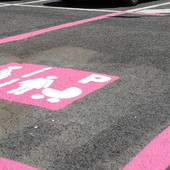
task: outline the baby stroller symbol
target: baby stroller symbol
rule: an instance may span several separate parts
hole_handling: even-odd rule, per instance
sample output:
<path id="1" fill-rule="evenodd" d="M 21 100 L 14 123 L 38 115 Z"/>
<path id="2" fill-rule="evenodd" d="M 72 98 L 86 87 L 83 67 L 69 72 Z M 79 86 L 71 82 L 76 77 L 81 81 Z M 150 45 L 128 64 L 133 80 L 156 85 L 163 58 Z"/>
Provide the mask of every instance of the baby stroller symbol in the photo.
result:
<path id="1" fill-rule="evenodd" d="M 50 97 L 46 100 L 51 103 L 56 103 L 61 101 L 61 99 L 67 99 L 79 96 L 81 93 L 82 95 L 82 90 L 80 88 L 74 87 L 69 87 L 71 88 L 67 88 L 66 90 L 61 91 L 54 89 L 50 88 L 46 88 L 42 90 L 42 94 L 36 94 L 31 96 L 33 100 L 34 99 L 43 99 L 46 95 L 46 97 Z"/>

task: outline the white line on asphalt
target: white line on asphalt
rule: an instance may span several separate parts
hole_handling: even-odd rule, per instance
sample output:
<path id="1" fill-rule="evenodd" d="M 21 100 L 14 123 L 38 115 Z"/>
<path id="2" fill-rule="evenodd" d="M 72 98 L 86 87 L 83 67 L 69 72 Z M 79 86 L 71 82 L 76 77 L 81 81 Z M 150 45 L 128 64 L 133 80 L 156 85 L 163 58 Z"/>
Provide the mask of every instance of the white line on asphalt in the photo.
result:
<path id="1" fill-rule="evenodd" d="M 2 4 L 4 5 L 0 5 L 0 7 L 10 6 L 12 4 Z"/>
<path id="2" fill-rule="evenodd" d="M 148 13 L 157 14 L 155 13 L 160 14 L 170 13 L 170 9 L 151 9 L 147 10 L 143 10 L 139 12 L 146 13 Z"/>
<path id="3" fill-rule="evenodd" d="M 38 1 L 33 1 L 20 3 L 14 5 L 23 5 L 27 4 L 36 3 L 47 1 L 51 1 L 49 0 L 36 0 Z"/>
<path id="4" fill-rule="evenodd" d="M 170 2 L 165 2 L 167 3 L 156 4 L 158 5 L 153 5 L 145 7 L 133 9 L 132 10 L 128 10 L 128 11 L 133 12 L 142 10 L 154 8 L 162 6 L 169 5 L 170 3 Z"/>
<path id="5" fill-rule="evenodd" d="M 1 7 L 1 4 L 4 5 L 6 5 L 11 6 L 9 5 L 13 6 L 15 6 L 19 5 L 17 6 L 24 5 L 33 3 L 37 3 L 47 1 L 51 1 L 49 0 L 39 0 L 35 1 L 31 1 L 22 3 L 1 3 L 0 4 Z"/>
<path id="6" fill-rule="evenodd" d="M 122 11 L 110 10 L 106 10 L 92 9 L 77 8 L 72 8 L 58 7 L 43 6 L 34 5 L 30 5 L 18 4 L 12 4 L 10 5 L 17 6 L 27 7 L 38 8 L 50 8 L 54 9 L 67 10 L 81 11 L 85 11 L 98 12 L 106 12 L 111 13 L 116 12 L 120 12 Z"/>

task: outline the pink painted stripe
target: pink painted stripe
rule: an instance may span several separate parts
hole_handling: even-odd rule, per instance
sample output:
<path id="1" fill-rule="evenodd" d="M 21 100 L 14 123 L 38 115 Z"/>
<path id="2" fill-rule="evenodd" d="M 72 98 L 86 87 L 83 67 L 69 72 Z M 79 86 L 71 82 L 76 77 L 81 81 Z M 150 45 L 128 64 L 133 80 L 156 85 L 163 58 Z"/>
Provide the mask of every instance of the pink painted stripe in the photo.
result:
<path id="1" fill-rule="evenodd" d="M 157 137 L 150 143 L 129 163 L 122 169 L 124 170 L 166 170 L 166 168 L 170 166 L 170 127 L 169 127 L 165 130 Z"/>
<path id="2" fill-rule="evenodd" d="M 170 15 L 160 14 L 153 14 L 145 13 L 135 12 L 121 11 L 123 12 L 112 13 L 105 15 L 100 16 L 82 20 L 64 24 L 52 27 L 39 30 L 27 33 L 22 34 L 9 37 L 1 39 L 0 40 L 0 44 L 2 44 L 15 41 L 26 39 L 32 37 L 46 33 L 57 30 L 65 28 L 74 26 L 90 22 L 98 20 L 106 19 L 107 18 L 120 15 L 128 13 L 133 14 L 143 15 L 160 16 L 170 16 Z"/>
<path id="3" fill-rule="evenodd" d="M 21 40 L 35 36 L 49 32 L 56 30 L 62 29 L 65 28 L 74 26 L 90 22 L 103 19 L 108 18 L 114 16 L 120 15 L 126 13 L 124 12 L 116 12 L 118 13 L 113 13 L 96 17 L 91 18 L 78 21 L 77 21 L 70 23 L 63 24 L 61 25 L 48 28 L 39 30 L 38 31 L 34 31 L 29 33 L 26 33 L 14 36 L 9 37 L 2 39 L 0 39 L 0 44 L 2 44 L 15 41 L 20 40 Z"/>

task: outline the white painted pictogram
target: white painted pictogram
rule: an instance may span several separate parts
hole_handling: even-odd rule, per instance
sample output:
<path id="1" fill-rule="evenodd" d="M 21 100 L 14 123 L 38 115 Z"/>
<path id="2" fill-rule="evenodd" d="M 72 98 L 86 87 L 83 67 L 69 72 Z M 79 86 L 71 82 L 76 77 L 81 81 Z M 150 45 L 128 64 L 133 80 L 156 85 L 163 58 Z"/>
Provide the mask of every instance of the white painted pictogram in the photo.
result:
<path id="1" fill-rule="evenodd" d="M 21 76 L 25 78 L 28 77 L 35 75 L 39 73 L 42 73 L 43 72 L 51 69 L 51 67 L 47 68 L 45 68 L 38 70 L 34 72 L 32 72 L 28 74 Z"/>
<path id="2" fill-rule="evenodd" d="M 4 79 L 10 76 L 11 76 L 12 71 L 16 69 L 20 69 L 23 67 L 19 66 L 9 66 L 8 68 L 4 69 L 3 68 L 0 72 L 0 80 Z"/>
<path id="3" fill-rule="evenodd" d="M 82 95 L 82 90 L 79 88 L 75 87 L 71 87 L 65 90 L 61 91 L 55 89 L 49 88 L 43 89 L 42 92 L 43 95 L 38 94 L 36 95 L 32 95 L 32 99 L 41 99 L 45 97 L 45 96 L 47 97 L 51 97 L 46 100 L 51 103 L 55 103 L 60 102 L 61 99 L 67 99 L 79 96 L 81 93 Z"/>
<path id="4" fill-rule="evenodd" d="M 91 75 L 77 82 L 84 84 L 91 82 L 98 82 L 99 83 L 106 82 L 110 80 L 111 80 L 111 78 L 107 76 L 100 75 L 96 74 L 91 74 Z"/>
<path id="5" fill-rule="evenodd" d="M 45 78 L 40 78 L 29 80 L 24 81 L 19 83 L 19 85 L 20 87 L 7 92 L 8 93 L 14 94 L 15 95 L 20 95 L 25 93 L 31 90 L 36 89 L 47 88 L 53 83 L 54 79 L 58 78 L 55 76 L 48 76 Z"/>
<path id="6" fill-rule="evenodd" d="M 20 80 L 21 79 L 16 78 L 16 79 L 11 80 L 5 83 L 0 84 L 0 88 L 6 86 L 7 86 L 16 82 Z"/>

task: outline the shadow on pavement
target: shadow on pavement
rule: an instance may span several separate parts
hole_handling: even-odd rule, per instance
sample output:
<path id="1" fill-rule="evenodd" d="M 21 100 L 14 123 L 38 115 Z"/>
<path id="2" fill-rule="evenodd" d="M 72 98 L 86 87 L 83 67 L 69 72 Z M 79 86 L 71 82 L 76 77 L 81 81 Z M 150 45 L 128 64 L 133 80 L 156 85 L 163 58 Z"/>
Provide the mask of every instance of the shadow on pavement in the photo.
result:
<path id="1" fill-rule="evenodd" d="M 43 4 L 44 6 L 59 7 L 81 8 L 96 9 L 113 8 L 125 7 L 129 7 L 130 6 L 126 5 L 125 0 L 99 0 L 97 1 L 93 0 L 95 1 L 87 0 L 61 0 L 59 1 L 51 2 Z M 157 0 L 140 0 L 140 4 L 142 3 L 146 3 L 150 2 L 155 1 Z"/>
<path id="2" fill-rule="evenodd" d="M 73 0 L 62 0 L 60 1 L 59 1 L 47 3 L 43 4 L 46 6 L 57 7 L 67 7 L 82 8 L 95 9 L 112 8 L 121 7 L 126 6 L 121 2 L 116 0 L 112 1 L 107 0 L 103 1 L 105 0 L 96 1 L 92 1 L 86 0 L 88 1 L 83 0 L 79 1 Z"/>

